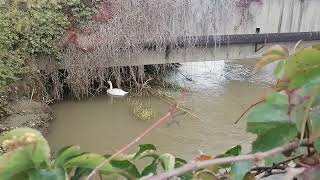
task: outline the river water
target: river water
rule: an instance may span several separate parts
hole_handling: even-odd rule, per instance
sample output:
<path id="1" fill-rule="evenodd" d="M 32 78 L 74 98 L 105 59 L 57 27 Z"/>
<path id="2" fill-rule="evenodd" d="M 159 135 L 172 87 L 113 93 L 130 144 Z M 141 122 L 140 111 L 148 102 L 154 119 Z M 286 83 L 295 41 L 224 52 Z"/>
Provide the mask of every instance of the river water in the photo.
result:
<path id="1" fill-rule="evenodd" d="M 272 66 L 257 74 L 252 73 L 255 60 L 238 60 L 236 61 L 220 61 L 196 63 L 187 63 L 182 65 L 178 71 L 169 73 L 166 78 L 169 81 L 189 88 L 186 105 L 199 119 L 193 118 L 187 115 L 178 116 L 173 119 L 175 123 L 165 124 L 143 139 L 140 143 L 150 143 L 155 144 L 160 152 L 167 152 L 179 157 L 189 160 L 199 155 L 199 150 L 206 154 L 215 155 L 223 152 L 227 149 L 231 147 L 239 144 L 243 146 L 244 152 L 250 152 L 250 144 L 254 139 L 253 135 L 246 133 L 244 119 L 237 125 L 232 124 L 247 107 L 260 99 L 270 90 L 270 85 L 275 81 L 272 77 Z M 67 145 L 74 144 L 80 145 L 83 151 L 88 151 L 107 154 L 112 153 L 128 143 L 154 122 L 154 120 L 146 121 L 137 120 L 133 115 L 132 111 L 132 107 L 126 98 L 112 98 L 106 95 L 103 95 L 89 100 L 75 101 L 66 101 L 54 105 L 53 108 L 55 116 L 55 120 L 50 127 L 49 133 L 47 137 L 54 152 Z M 139 100 L 145 104 L 150 105 L 156 113 L 155 119 L 166 113 L 169 107 L 166 103 L 155 97 L 141 97 Z M 134 152 L 137 150 L 137 145 L 129 151 Z M 191 78 L 193 81 L 188 81 L 186 77 Z M 178 96 L 179 92 L 172 92 Z"/>

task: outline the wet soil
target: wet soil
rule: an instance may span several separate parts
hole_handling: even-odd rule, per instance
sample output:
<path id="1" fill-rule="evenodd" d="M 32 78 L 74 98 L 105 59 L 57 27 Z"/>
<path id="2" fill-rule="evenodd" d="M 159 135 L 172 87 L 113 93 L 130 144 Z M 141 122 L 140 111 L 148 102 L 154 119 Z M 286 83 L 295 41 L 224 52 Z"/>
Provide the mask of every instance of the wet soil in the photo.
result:
<path id="1" fill-rule="evenodd" d="M 39 130 L 43 135 L 47 134 L 49 125 L 52 120 L 53 120 L 52 111 L 50 107 L 46 104 L 39 102 L 27 100 L 19 99 L 21 100 L 14 100 L 11 102 L 9 102 L 6 108 L 7 109 L 9 110 L 9 115 L 1 119 L 0 120 L 0 131 L 7 131 L 15 128 L 24 127 L 28 127 L 33 128 Z"/>

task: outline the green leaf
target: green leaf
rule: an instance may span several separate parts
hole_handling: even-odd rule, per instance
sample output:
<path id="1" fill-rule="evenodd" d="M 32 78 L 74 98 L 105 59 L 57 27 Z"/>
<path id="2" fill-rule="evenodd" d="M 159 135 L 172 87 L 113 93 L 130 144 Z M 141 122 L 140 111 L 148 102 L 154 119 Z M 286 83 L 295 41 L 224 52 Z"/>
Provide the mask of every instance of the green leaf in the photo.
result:
<path id="1" fill-rule="evenodd" d="M 273 45 L 275 46 L 270 47 L 263 56 L 272 55 L 278 55 L 284 57 L 288 57 L 289 55 L 289 51 L 286 47 L 279 45 Z"/>
<path id="2" fill-rule="evenodd" d="M 314 69 L 307 70 L 303 70 L 301 73 L 295 75 L 292 79 L 289 84 L 288 83 L 290 89 L 303 88 L 309 88 L 313 86 L 318 85 L 320 82 L 320 65 L 318 68 Z"/>
<path id="3" fill-rule="evenodd" d="M 59 151 L 58 151 L 55 161 L 54 161 L 56 166 L 59 167 L 63 167 L 64 163 L 69 159 L 80 154 L 80 147 L 78 146 L 69 146 L 64 148 Z"/>
<path id="4" fill-rule="evenodd" d="M 257 105 L 248 116 L 247 119 L 247 131 L 253 133 L 258 134 L 262 134 L 269 131 L 270 130 L 275 128 L 282 124 L 288 124 L 289 122 L 288 109 L 288 105 L 277 105 L 268 103 L 264 103 L 264 104 Z"/>
<path id="5" fill-rule="evenodd" d="M 285 57 L 278 55 L 265 55 L 267 56 L 263 56 L 256 64 L 255 67 L 255 71 L 259 71 L 260 70 L 267 65 L 272 63 L 276 61 L 283 60 L 286 58 L 287 57 Z"/>
<path id="6" fill-rule="evenodd" d="M 183 159 L 179 158 L 175 158 L 175 168 L 178 168 L 188 163 L 187 162 L 187 161 Z"/>
<path id="7" fill-rule="evenodd" d="M 305 113 L 303 108 L 302 107 L 298 109 L 299 110 L 293 111 L 291 113 L 291 117 L 293 122 L 295 122 L 297 130 L 300 132 L 302 131 L 303 123 L 305 123 L 304 120 Z"/>
<path id="8" fill-rule="evenodd" d="M 93 169 L 103 162 L 103 161 L 107 159 L 104 156 L 92 153 L 84 153 L 70 159 L 66 162 L 64 164 L 64 168 L 69 169 L 67 168 L 72 168 L 79 167 L 84 168 Z M 111 173 L 115 172 L 115 169 L 108 163 L 101 168 L 100 167 L 100 172 L 107 175 Z"/>
<path id="9" fill-rule="evenodd" d="M 266 53 L 264 54 L 263 55 L 256 64 L 255 67 L 255 71 L 257 71 L 261 69 L 265 66 L 276 61 L 282 60 L 286 59 L 289 55 L 289 53 L 288 49 L 284 47 L 279 45 L 276 45 L 268 49 Z"/>
<path id="10" fill-rule="evenodd" d="M 285 67 L 285 78 L 290 79 L 291 79 L 298 74 L 304 73 L 306 70 L 308 71 L 312 69 L 318 69 L 320 64 L 320 60 L 319 62 L 320 56 L 320 51 L 315 49 L 310 48 L 307 48 L 303 49 L 291 56 L 290 57 L 286 62 Z"/>
<path id="11" fill-rule="evenodd" d="M 4 134 L 0 137 L 0 141 L 7 152 L 0 156 L 0 179 L 9 179 L 14 176 L 28 170 L 44 167 L 48 167 L 49 163 L 50 150 L 47 142 L 41 134 L 41 133 L 33 129 L 29 128 L 20 128 L 8 132 Z"/>
<path id="12" fill-rule="evenodd" d="M 91 173 L 92 169 L 84 168 L 77 168 L 74 174 L 75 175 L 71 177 L 71 180 L 82 180 L 83 177 L 87 176 Z"/>
<path id="13" fill-rule="evenodd" d="M 317 139 L 314 143 L 315 147 L 318 152 L 320 152 L 320 139 Z"/>
<path id="14" fill-rule="evenodd" d="M 315 146 L 318 152 L 319 150 L 320 152 L 320 112 L 317 110 L 313 111 L 311 111 L 310 114 L 310 119 L 312 128 L 312 132 L 310 136 L 311 139 L 315 140 Z"/>
<path id="15" fill-rule="evenodd" d="M 183 159 L 179 158 L 175 158 L 175 168 L 177 168 L 181 167 L 186 164 L 187 164 L 187 161 Z M 191 180 L 193 178 L 193 174 L 192 172 L 188 172 L 178 177 L 182 180 Z"/>
<path id="16" fill-rule="evenodd" d="M 127 177 L 134 178 L 140 177 L 140 174 L 138 170 L 135 165 L 131 162 L 127 160 L 120 161 L 114 160 L 112 160 L 111 163 L 112 167 L 116 169 L 115 171 L 118 173 L 123 175 Z"/>
<path id="17" fill-rule="evenodd" d="M 231 156 L 236 156 L 240 155 L 242 148 L 240 145 L 236 145 L 238 146 L 235 146 L 225 152 L 225 155 L 228 155 L 224 157 Z"/>
<path id="18" fill-rule="evenodd" d="M 290 142 L 292 140 L 297 136 L 298 132 L 295 125 L 283 124 L 282 125 L 278 125 L 272 129 L 270 129 L 262 134 L 258 134 L 256 141 L 254 141 L 253 146 L 253 151 L 256 152 L 263 152 L 285 144 L 286 143 Z"/>
<path id="19" fill-rule="evenodd" d="M 63 169 L 59 168 L 58 169 L 48 170 L 34 170 L 30 172 L 29 173 L 29 179 L 32 180 L 67 180 L 67 176 L 65 171 Z"/>
<path id="20" fill-rule="evenodd" d="M 234 180 L 243 180 L 245 176 L 254 166 L 254 162 L 252 161 L 243 161 L 235 163 L 234 163 L 231 168 L 231 172 Z"/>
<path id="21" fill-rule="evenodd" d="M 141 174 L 141 178 L 142 177 L 146 176 L 152 173 L 154 175 L 158 174 L 157 173 L 157 165 L 158 167 L 157 161 L 153 160 L 155 161 L 152 161 L 152 163 L 148 165 L 148 166 L 144 168 Z"/>
<path id="22" fill-rule="evenodd" d="M 274 74 L 278 79 L 282 79 L 285 73 L 285 65 L 286 61 L 280 61 L 277 65 L 275 71 L 274 69 Z"/>
<path id="23" fill-rule="evenodd" d="M 266 97 L 266 102 L 273 105 L 277 105 L 287 107 L 288 105 L 288 98 L 287 94 L 280 92 L 272 92 L 271 94 Z"/>
<path id="24" fill-rule="evenodd" d="M 161 155 L 160 154 L 159 159 L 164 166 L 164 170 L 166 171 L 170 171 L 174 169 L 175 165 L 175 157 L 168 153 L 166 153 Z"/>
<path id="25" fill-rule="evenodd" d="M 144 145 L 139 145 L 139 150 L 135 155 L 133 159 L 140 159 L 142 154 L 146 152 L 147 151 L 152 151 L 152 152 L 156 151 L 156 147 L 154 145 L 150 144 L 142 144 Z"/>

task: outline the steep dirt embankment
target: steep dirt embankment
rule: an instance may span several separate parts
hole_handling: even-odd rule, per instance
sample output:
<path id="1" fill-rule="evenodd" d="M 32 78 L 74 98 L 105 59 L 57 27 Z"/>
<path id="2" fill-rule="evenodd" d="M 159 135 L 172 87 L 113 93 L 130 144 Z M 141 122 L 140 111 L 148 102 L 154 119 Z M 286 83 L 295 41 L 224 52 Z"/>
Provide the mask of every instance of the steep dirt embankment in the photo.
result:
<path id="1" fill-rule="evenodd" d="M 33 101 L 25 100 L 15 100 L 11 102 L 10 101 L 6 109 L 8 109 L 10 114 L 6 117 L 0 120 L 0 127 L 1 131 L 5 131 L 18 127 L 29 127 L 34 128 L 39 130 L 44 134 L 46 134 L 49 126 L 50 121 L 53 119 L 52 116 L 52 112 L 49 106 L 43 103 Z"/>

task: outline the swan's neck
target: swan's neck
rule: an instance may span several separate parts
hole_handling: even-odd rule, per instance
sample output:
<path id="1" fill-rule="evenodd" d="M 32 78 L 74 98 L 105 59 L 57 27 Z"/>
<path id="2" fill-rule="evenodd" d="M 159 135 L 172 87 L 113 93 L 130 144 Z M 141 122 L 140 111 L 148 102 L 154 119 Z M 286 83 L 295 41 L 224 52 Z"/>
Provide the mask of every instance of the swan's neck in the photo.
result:
<path id="1" fill-rule="evenodd" d="M 110 87 L 109 89 L 113 89 L 112 83 L 110 82 L 108 82 L 108 83 Z"/>

